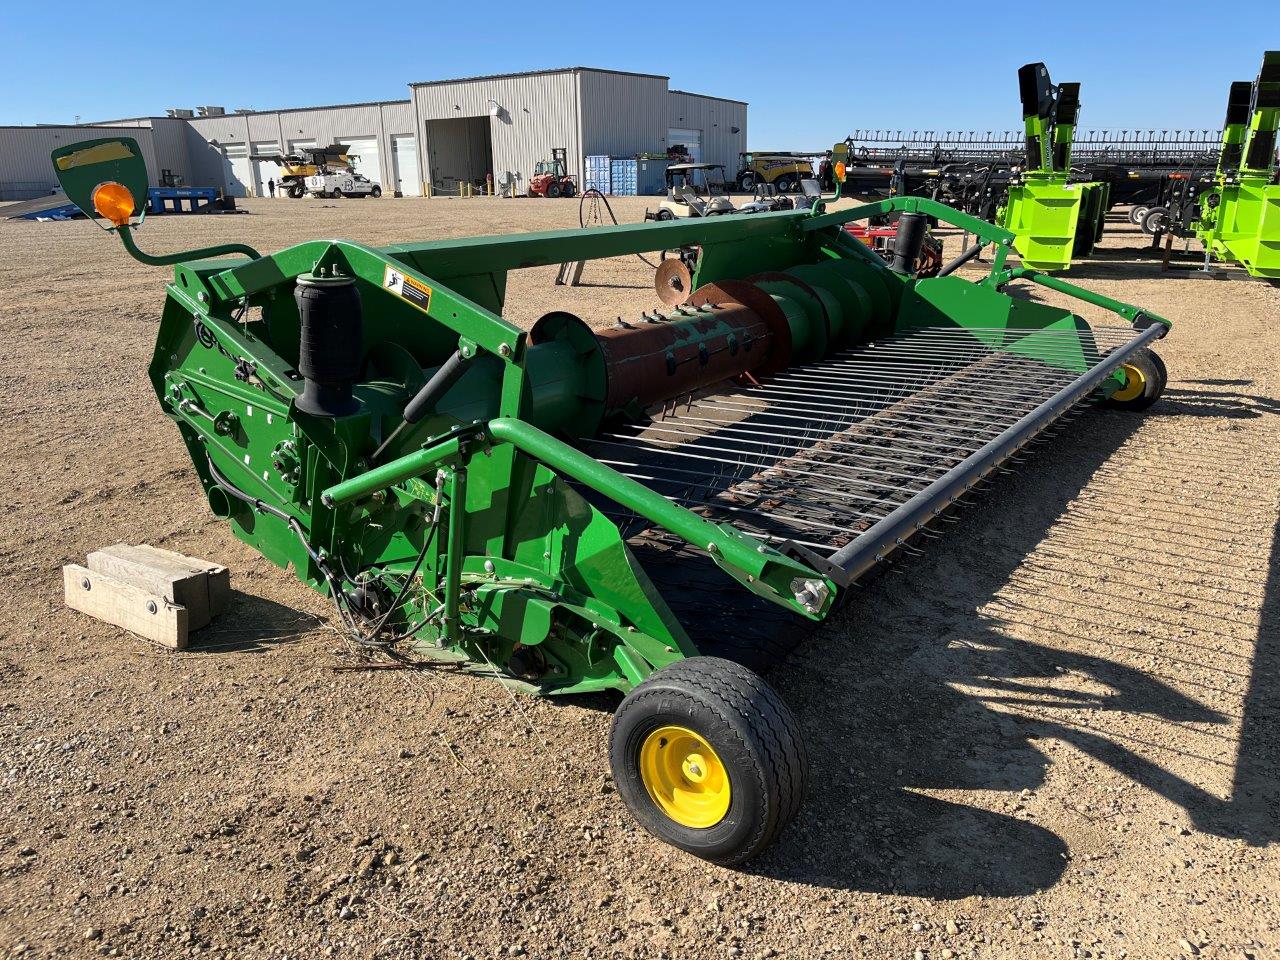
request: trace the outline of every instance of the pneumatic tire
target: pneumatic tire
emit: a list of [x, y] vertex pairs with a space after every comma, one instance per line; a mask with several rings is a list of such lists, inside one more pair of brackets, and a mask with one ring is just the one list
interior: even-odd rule
[[1129, 221], [1134, 225], [1140, 227], [1149, 208], [1146, 204], [1139, 204], [1131, 207], [1128, 216]]
[[744, 863], [768, 848], [798, 812], [807, 790], [809, 764], [798, 726], [788, 707], [758, 675], [735, 663], [715, 657], [690, 657], [655, 672], [627, 695], [614, 716], [610, 736], [610, 762], [617, 789], [639, 823], [655, 837], [706, 860], [726, 866]]
[[1140, 225], [1144, 234], [1152, 236], [1167, 229], [1169, 210], [1164, 207], [1153, 206], [1147, 210]]
[[1111, 395], [1105, 403], [1109, 407], [1132, 411], [1143, 411], [1152, 406], [1162, 395], [1167, 384], [1167, 369], [1161, 357], [1154, 351], [1144, 348], [1129, 357], [1121, 367], [1126, 376], [1126, 384]]

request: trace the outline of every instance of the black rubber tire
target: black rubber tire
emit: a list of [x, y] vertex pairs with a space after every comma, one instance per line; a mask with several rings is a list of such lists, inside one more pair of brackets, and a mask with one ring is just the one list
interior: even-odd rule
[[[741, 665], [715, 657], [693, 657], [658, 670], [629, 693], [614, 715], [610, 735], [610, 762], [617, 789], [639, 823], [655, 837], [701, 858], [727, 867], [755, 858], [772, 844], [799, 810], [808, 789], [809, 763], [796, 720], [785, 704], [759, 676]], [[665, 725], [679, 725], [698, 733], [712, 746], [726, 770], [730, 786], [729, 809], [722, 820], [709, 828], [692, 828], [673, 821], [655, 803], [640, 777], [639, 750], [649, 734]]]
[[370, 192], [370, 196], [374, 198], [380, 198], [382, 194], [381, 186], [374, 186]]
[[657, 212], [654, 218], [658, 221], [664, 222], [673, 220], [675, 217], [671, 211], [665, 208], [661, 208]]
[[565, 198], [573, 198], [576, 194], [576, 188], [574, 184], [570, 182], [563, 183], [561, 195]]
[[789, 176], [784, 175], [778, 178], [774, 183], [776, 191], [781, 194], [789, 193], [796, 189], [796, 185]]
[[305, 193], [305, 187], [298, 185], [293, 185], [288, 190], [288, 197], [295, 199], [301, 199]]
[[343, 192], [339, 189], [335, 188], [329, 195], [332, 199], [342, 199], [344, 196]]
[[562, 189], [560, 184], [554, 182], [549, 184], [546, 190], [546, 197], [554, 199], [561, 197]]
[[1167, 369], [1161, 357], [1152, 350], [1144, 348], [1128, 358], [1125, 363], [1139, 369], [1145, 381], [1142, 394], [1127, 400], [1118, 400], [1113, 397], [1106, 400], [1106, 406], [1127, 411], [1143, 411], [1152, 406], [1162, 395], [1167, 384]]
[[1130, 208], [1128, 218], [1131, 223], [1136, 226], [1140, 227], [1150, 206], [1143, 204], [1139, 204]]
[[1150, 207], [1142, 219], [1141, 228], [1144, 234], [1151, 236], [1167, 226], [1168, 214], [1167, 208], [1161, 207]]
[[756, 180], [754, 175], [750, 173], [745, 173], [740, 176], [737, 184], [739, 191], [745, 193], [751, 193], [755, 190]]

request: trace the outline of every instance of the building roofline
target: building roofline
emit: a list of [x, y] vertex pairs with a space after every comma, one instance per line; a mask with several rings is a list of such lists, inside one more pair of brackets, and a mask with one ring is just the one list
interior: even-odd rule
[[[188, 118], [180, 118], [188, 121], [225, 119], [230, 117], [319, 111], [320, 110], [342, 109], [356, 107], [365, 107], [399, 105], [409, 106], [412, 100], [407, 99], [372, 101], [300, 107], [292, 107], [248, 110], [243, 113], [231, 110], [220, 116], [209, 117], [199, 116]], [[166, 117], [162, 119], [175, 119]]]
[[[102, 128], [109, 126], [106, 122], [94, 122], [92, 123], [70, 124], [44, 123], [30, 124], [0, 124], [0, 129], [7, 130], [53, 130], [64, 129], [68, 130]], [[150, 129], [148, 128], [131, 128], [135, 129]], [[128, 129], [126, 128], [112, 128], [116, 129]]]
[[347, 108], [398, 105], [410, 106], [412, 100], [407, 99], [371, 101], [313, 106], [260, 109], [248, 110], [242, 113], [233, 109], [220, 116], [171, 117], [167, 115], [153, 115], [119, 118], [81, 124], [85, 126], [105, 125], [146, 120], [180, 120], [189, 122], [199, 120], [219, 120], [241, 116], [305, 112], [322, 110]]
[[585, 72], [668, 80], [669, 76], [663, 75], [585, 66], [566, 67], [508, 73], [412, 82], [407, 85], [411, 88], [481, 81], [488, 81], [526, 77]]
[[677, 89], [672, 89], [667, 92], [674, 94], [681, 94], [700, 98], [744, 105], [748, 106], [750, 102], [736, 99], [715, 96]]

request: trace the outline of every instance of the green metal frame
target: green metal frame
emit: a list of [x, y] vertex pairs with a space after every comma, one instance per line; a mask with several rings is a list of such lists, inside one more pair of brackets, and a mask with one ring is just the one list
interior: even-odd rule
[[[807, 619], [826, 617], [841, 587], [808, 554], [776, 548], [729, 525], [711, 522], [581, 452], [571, 441], [594, 430], [592, 369], [581, 344], [569, 338], [531, 344], [527, 333], [501, 318], [509, 270], [695, 245], [701, 248], [696, 286], [775, 269], [840, 274], [850, 304], [852, 283], [866, 283], [896, 325], [952, 323], [972, 329], [1026, 329], [1018, 348], [1036, 356], [1038, 330], [1084, 323], [1067, 310], [1008, 297], [1000, 288], [1019, 279], [1034, 281], [1137, 320], [1140, 310], [1031, 271], [1004, 268], [1013, 234], [923, 198], [899, 197], [836, 212], [804, 211], [397, 245], [376, 249], [340, 240], [306, 242], [263, 257], [241, 246], [229, 260], [193, 255], [151, 256], [138, 250], [127, 227], [119, 232], [129, 252], [146, 263], [175, 261], [149, 374], [162, 406], [179, 427], [215, 514], [229, 520], [235, 535], [316, 588], [338, 594], [376, 586], [394, 605], [388, 627], [414, 636], [419, 651], [552, 694], [632, 688], [653, 670], [698, 651], [635, 559], [614, 522], [578, 491], [584, 488], [633, 511], [709, 555], [724, 573], [755, 593]], [[297, 408], [299, 317], [292, 290], [303, 273], [353, 277], [363, 302], [366, 371], [355, 388], [360, 412], [340, 418], [313, 417]], [[930, 214], [967, 230], [995, 249], [991, 273], [978, 284], [953, 276], [917, 281], [895, 275], [842, 225], [874, 215], [908, 211]], [[471, 361], [432, 414], [398, 433], [381, 463], [368, 458], [400, 422], [405, 403], [455, 350]], [[1058, 349], [1045, 361], [1081, 371], [1097, 358], [1064, 356]], [[803, 298], [787, 307], [796, 324], [808, 323]], [[394, 276], [415, 286], [415, 300], [396, 294]]]
[[1024, 126], [1028, 150], [1027, 167], [1011, 182], [1005, 203], [996, 216], [1000, 223], [1015, 235], [1014, 245], [1024, 265], [1030, 269], [1060, 271], [1070, 268], [1073, 256], [1087, 256], [1101, 235], [1109, 198], [1109, 187], [1100, 182], [1070, 183], [1070, 161], [1078, 112], [1077, 98], [1079, 84], [1064, 84], [1052, 89], [1069, 95], [1073, 104], [1060, 116], [1056, 105], [1047, 109], [1030, 102], [1028, 84], [1037, 67], [1048, 81], [1042, 64], [1028, 64], [1020, 70], [1024, 107]]
[[1274, 279], [1280, 278], [1280, 185], [1277, 181], [1276, 138], [1280, 123], [1280, 50], [1265, 53], [1259, 77], [1253, 84], [1248, 112], [1240, 118], [1229, 109], [1214, 187], [1200, 197], [1199, 218], [1193, 226], [1209, 257], [1238, 262], [1252, 276]]

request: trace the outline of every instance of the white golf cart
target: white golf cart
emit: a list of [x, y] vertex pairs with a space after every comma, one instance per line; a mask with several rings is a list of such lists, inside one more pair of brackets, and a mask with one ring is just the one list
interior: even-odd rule
[[713, 216], [736, 213], [736, 209], [725, 193], [725, 167], [719, 164], [703, 163], [680, 163], [667, 166], [665, 173], [667, 196], [660, 203], [657, 212], [645, 211], [645, 219], [663, 221], [681, 218]]

